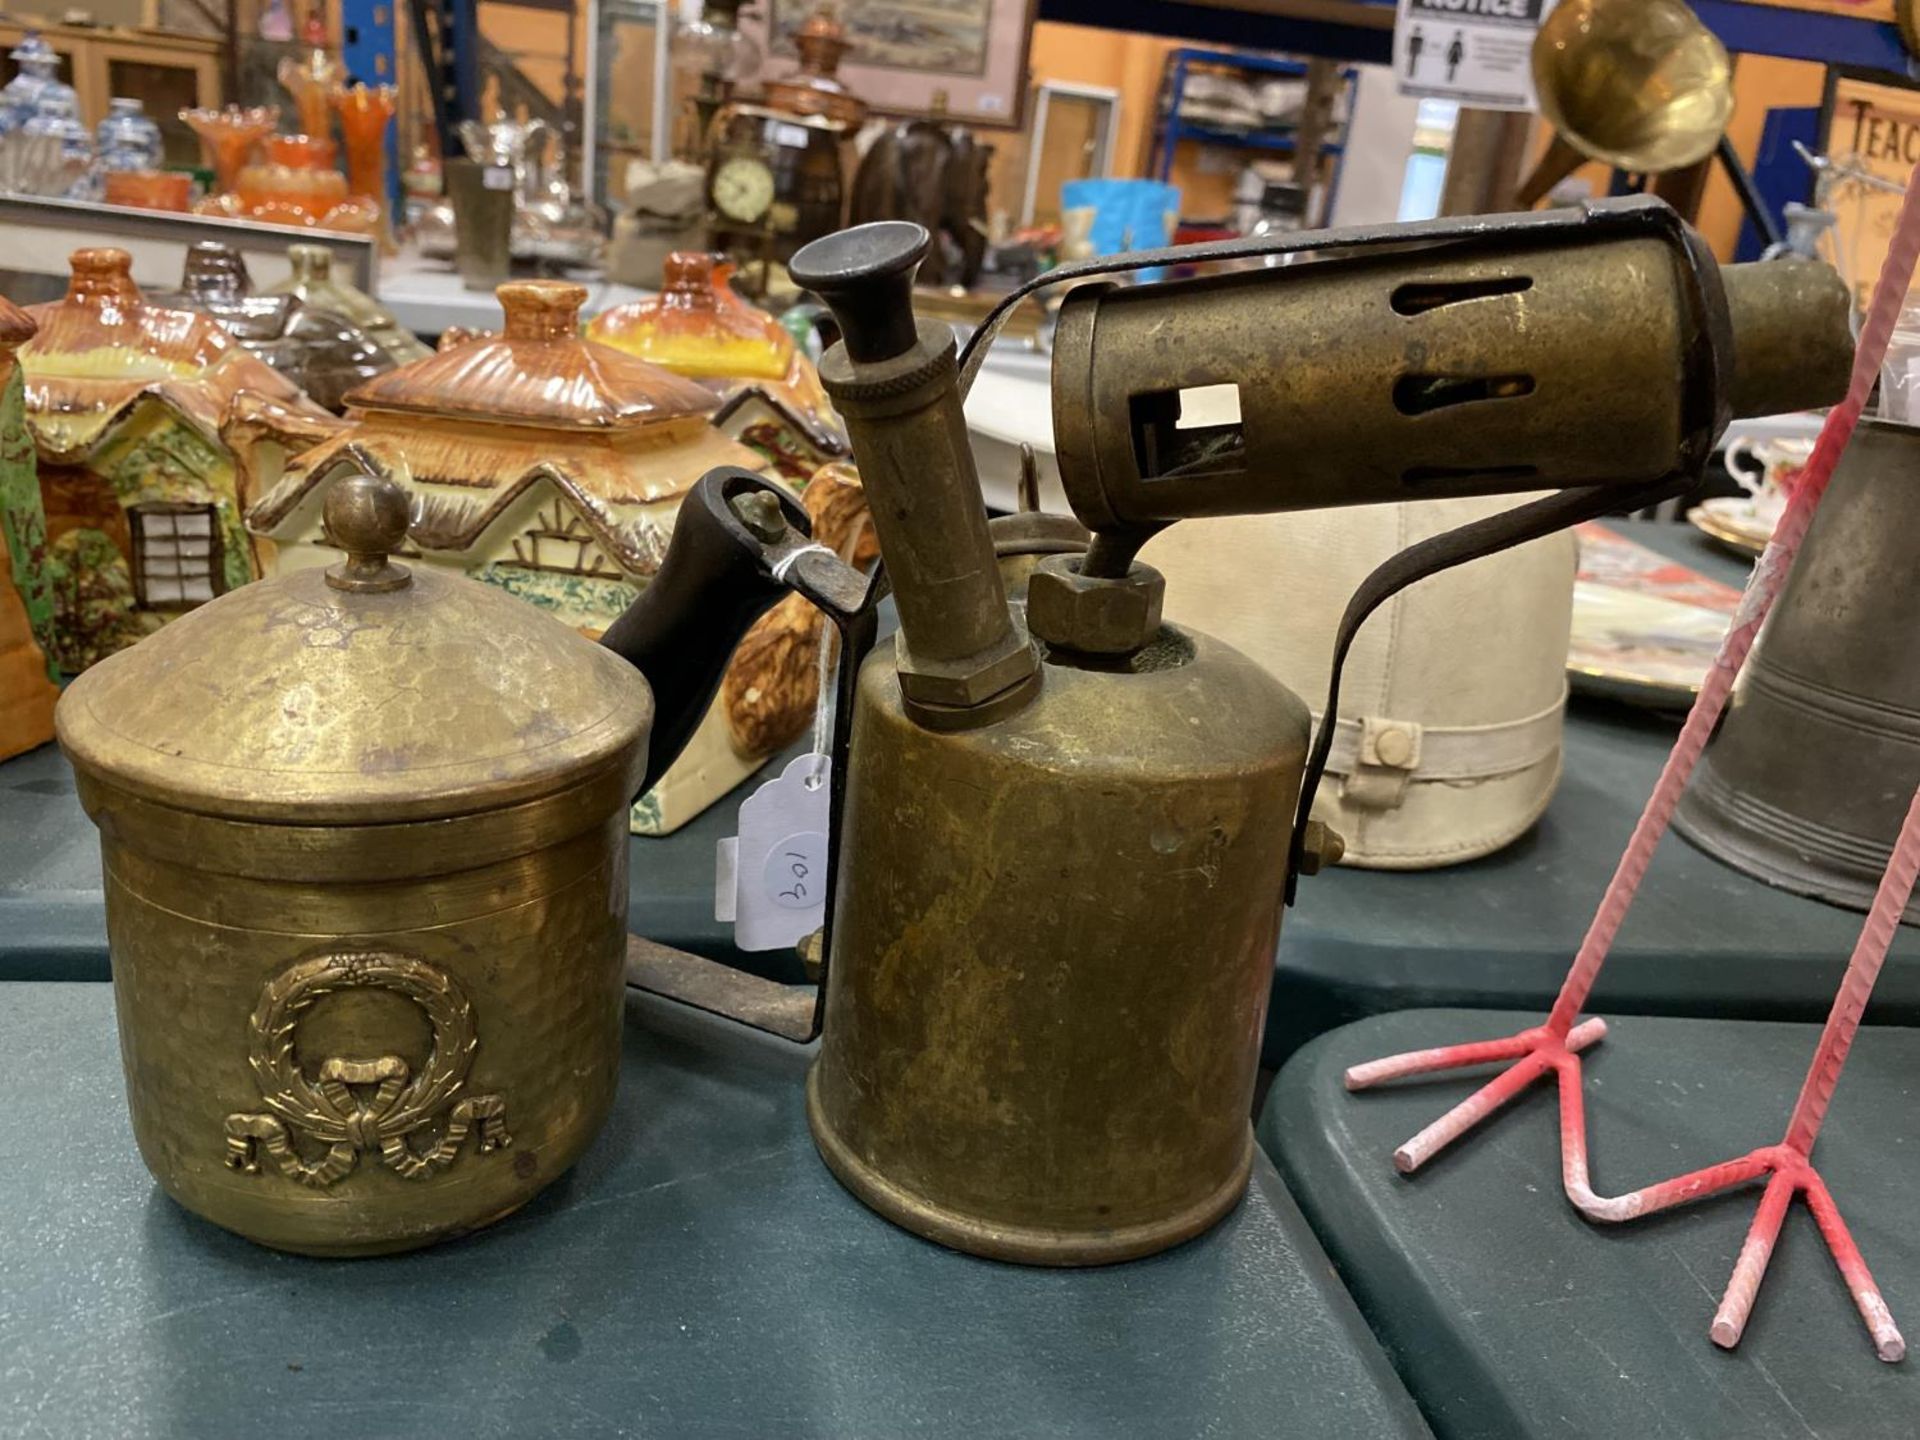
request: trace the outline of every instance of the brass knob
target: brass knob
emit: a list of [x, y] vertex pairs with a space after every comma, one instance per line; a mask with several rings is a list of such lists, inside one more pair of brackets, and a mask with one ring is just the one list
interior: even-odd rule
[[335, 589], [358, 593], [379, 593], [397, 590], [412, 583], [409, 569], [387, 558], [405, 542], [411, 517], [411, 501], [405, 489], [386, 474], [357, 471], [335, 480], [328, 489], [323, 506], [323, 524], [330, 539], [348, 553], [346, 560], [327, 569], [326, 582]]
[[1339, 862], [1345, 855], [1345, 843], [1342, 836], [1324, 823], [1311, 819], [1306, 826], [1299, 863], [1299, 870], [1303, 875], [1312, 876]]

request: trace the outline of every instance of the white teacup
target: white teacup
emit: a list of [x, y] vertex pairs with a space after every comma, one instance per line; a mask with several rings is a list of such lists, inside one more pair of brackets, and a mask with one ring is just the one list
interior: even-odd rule
[[1785, 508], [1787, 493], [1784, 482], [1790, 474], [1803, 467], [1812, 454], [1813, 441], [1798, 439], [1758, 439], [1740, 435], [1725, 447], [1725, 464], [1729, 474], [1747, 495], [1755, 517], [1770, 524], [1776, 522]]

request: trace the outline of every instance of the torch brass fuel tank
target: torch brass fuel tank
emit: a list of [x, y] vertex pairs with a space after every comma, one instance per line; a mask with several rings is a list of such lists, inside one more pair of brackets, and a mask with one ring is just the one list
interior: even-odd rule
[[1218, 641], [1168, 628], [1122, 672], [1080, 669], [1049, 657], [1037, 700], [993, 726], [948, 734], [921, 727], [904, 710], [892, 655], [873, 654], [861, 672], [845, 825], [868, 862], [849, 867], [839, 898], [822, 1049], [808, 1084], [808, 1114], [819, 1149], [838, 1177], [862, 1200], [909, 1230], [979, 1255], [1072, 1266], [1150, 1254], [1199, 1233], [1239, 1202], [1252, 1156], [1250, 1116], [1292, 818], [1310, 731], [1306, 707], [1261, 668]]
[[847, 340], [824, 357], [821, 375], [848, 421], [902, 617], [900, 642], [870, 655], [859, 675], [842, 833], [849, 856], [837, 893], [822, 1046], [808, 1085], [809, 1121], [822, 1156], [853, 1193], [904, 1228], [974, 1253], [1038, 1264], [1091, 1264], [1145, 1255], [1200, 1233], [1239, 1201], [1251, 1162], [1250, 1109], [1294, 810], [1308, 741], [1306, 708], [1266, 672], [1219, 642], [1159, 625], [1137, 594], [1117, 597], [1144, 627], [1128, 654], [1086, 659], [1057, 648], [1038, 663], [1021, 611], [1009, 609], [963, 431], [949, 331], [911, 318], [907, 285], [928, 238], [917, 226], [871, 225], [806, 247], [793, 272], [834, 306]]

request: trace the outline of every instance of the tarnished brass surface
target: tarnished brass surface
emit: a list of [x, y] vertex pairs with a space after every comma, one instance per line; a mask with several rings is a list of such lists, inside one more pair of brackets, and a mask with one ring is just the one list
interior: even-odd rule
[[414, 565], [408, 585], [396, 590], [358, 594], [336, 588], [320, 569], [303, 570], [231, 592], [89, 671], [64, 696], [59, 709], [60, 739], [77, 768], [134, 795], [188, 811], [284, 824], [385, 823], [485, 812], [496, 819], [515, 803], [548, 795], [642, 747], [653, 709], [647, 684], [630, 666], [505, 592]]
[[794, 278], [834, 305], [844, 336], [821, 360], [820, 378], [846, 423], [853, 449], [870, 469], [861, 473], [901, 619], [895, 646], [899, 678], [908, 704], [927, 722], [949, 728], [985, 722], [1026, 702], [1039, 678], [1038, 660], [1019, 620], [1010, 613], [979, 496], [978, 477], [956, 381], [956, 347], [951, 327], [937, 320], [916, 321], [910, 308], [911, 281], [931, 242], [924, 228], [900, 221], [859, 226], [811, 243], [796, 253], [789, 268]]
[[1135, 562], [1124, 575], [1109, 579], [1082, 574], [1080, 555], [1064, 554], [1043, 558], [1030, 574], [1027, 593], [1028, 621], [1034, 635], [1049, 645], [1091, 655], [1129, 655], [1148, 643], [1161, 626], [1165, 578], [1151, 567]]
[[717, 961], [631, 935], [627, 937], [625, 976], [628, 984], [710, 1013], [723, 1014], [754, 1027], [802, 1044], [812, 1039], [817, 993], [812, 986], [785, 984], [742, 971]]
[[86, 809], [101, 831], [116, 1000], [134, 1132], [146, 1162], [169, 1195], [204, 1217], [270, 1246], [318, 1254], [370, 1254], [410, 1248], [489, 1223], [522, 1204], [573, 1162], [606, 1117], [617, 1080], [627, 886], [627, 807], [644, 774], [652, 703], [647, 684], [626, 662], [502, 592], [385, 558], [404, 531], [405, 505], [364, 476], [329, 495], [327, 519], [344, 561], [234, 590], [87, 672], [64, 695], [55, 718]]
[[846, 818], [850, 856], [838, 893], [822, 1051], [809, 1082], [809, 1116], [823, 1155], [849, 1189], [894, 1221], [937, 1241], [981, 1254], [1039, 1264], [1095, 1264], [1147, 1254], [1199, 1233], [1239, 1201], [1249, 1159], [1249, 1110], [1281, 904], [1288, 835], [1309, 733], [1306, 707], [1256, 665], [1217, 641], [1166, 629], [1132, 664], [1145, 673], [1080, 670], [1049, 662], [1037, 699], [1018, 714], [981, 729], [941, 735], [922, 728], [904, 711], [890, 655], [871, 656], [860, 677]]
[[1747, 417], [1781, 414], [1839, 400], [1852, 367], [1851, 296], [1837, 271], [1822, 262], [1772, 262], [1728, 265], [1721, 269], [1734, 345], [1731, 405], [1733, 415]]
[[1732, 67], [1725, 47], [1683, 0], [1561, 0], [1540, 26], [1530, 62], [1542, 114], [1583, 157], [1636, 173], [1658, 173], [1691, 165], [1713, 152], [1733, 110]]
[[955, 344], [949, 326], [927, 321], [914, 348], [887, 362], [856, 367], [839, 346], [822, 358], [821, 379], [843, 417], [856, 454], [874, 456], [881, 476], [913, 475], [910, 486], [884, 479], [879, 490], [866, 485], [875, 526], [901, 608], [900, 679], [912, 701], [946, 707], [971, 708], [1015, 686], [1027, 686], [1038, 672], [1031, 647], [1010, 616], [978, 496], [978, 479], [954, 385]]
[[[1795, 407], [1837, 400], [1847, 379], [1844, 315], [1816, 272], [1729, 281], [1664, 205], [1627, 200], [1558, 219], [1472, 220], [1352, 234], [1299, 263], [1163, 285], [1080, 284], [1063, 303], [1053, 356], [1056, 453], [1074, 514], [1093, 534], [1017, 517], [983, 532], [974, 470], [957, 434], [955, 374], [931, 327], [907, 312], [906, 284], [926, 237], [911, 227], [863, 226], [802, 250], [792, 268], [833, 307], [844, 337], [821, 366], [848, 425], [898, 602], [903, 646], [871, 656], [858, 674], [820, 1056], [809, 1078], [809, 1116], [822, 1156], [852, 1192], [892, 1220], [929, 1238], [983, 1255], [1038, 1264], [1095, 1264], [1148, 1254], [1199, 1233], [1236, 1203], [1248, 1172], [1248, 1111], [1309, 733], [1304, 703], [1219, 641], [1157, 624], [1158, 587], [1132, 552], [1158, 526], [1189, 516], [1680, 479], [1702, 462], [1729, 409], [1790, 398]], [[978, 702], [952, 727], [915, 690], [914, 662], [935, 655], [979, 674], [960, 635], [1007, 633], [1005, 589], [1047, 648], [1035, 693], [1003, 711]], [[1319, 826], [1303, 835], [1303, 871], [1338, 858], [1340, 839]], [[1796, 326], [1820, 332], [1770, 354]], [[1287, 577], [1244, 577], [1283, 596]]]
[[[625, 807], [618, 805], [570, 852], [404, 882], [262, 883], [220, 874], [206, 856], [190, 868], [116, 843], [115, 796], [92, 786], [82, 794], [102, 832], [117, 1011], [134, 1133], [148, 1167], [171, 1197], [209, 1220], [276, 1248], [331, 1255], [379, 1254], [424, 1245], [492, 1222], [524, 1203], [574, 1162], [606, 1118], [617, 1082], [627, 887]], [[380, 1099], [386, 1077], [429, 1081], [437, 1066], [453, 1069], [454, 1085], [437, 1095]], [[376, 834], [366, 841], [402, 868], [415, 862], [410, 844]], [[343, 1104], [324, 1104], [329, 1069], [350, 1079]], [[279, 1147], [316, 1171], [301, 1179], [271, 1153]], [[286, 1088], [294, 1073], [323, 1095], [321, 1105]], [[484, 1098], [498, 1103], [485, 1117], [460, 1108]], [[394, 971], [416, 971], [409, 989], [395, 986]]]
[[[1189, 517], [1660, 479], [1673, 468], [1686, 427], [1685, 382], [1698, 336], [1683, 295], [1686, 256], [1658, 237], [1504, 246], [1492, 235], [1482, 249], [1448, 254], [1381, 254], [1150, 286], [1080, 285], [1063, 302], [1055, 346], [1054, 420], [1061, 478], [1076, 513], [1095, 530]], [[1840, 282], [1825, 266], [1790, 267], [1778, 277], [1734, 266], [1724, 289], [1708, 261], [1706, 305], [1731, 324], [1731, 368], [1750, 377], [1727, 395], [1737, 415], [1835, 402], [1844, 391], [1851, 354]], [[1238, 422], [1194, 425], [1181, 391], [1235, 386]]]

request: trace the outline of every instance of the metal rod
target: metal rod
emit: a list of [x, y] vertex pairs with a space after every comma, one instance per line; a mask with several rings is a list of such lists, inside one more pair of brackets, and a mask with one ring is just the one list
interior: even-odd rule
[[1788, 1126], [1784, 1144], [1808, 1153], [1817, 1137], [1870, 996], [1920, 874], [1920, 788], [1916, 791], [1838, 991]]
[[1784, 244], [1785, 236], [1780, 224], [1758, 191], [1750, 173], [1740, 159], [1729, 138], [1723, 133], [1718, 141], [1716, 153], [1749, 219], [1761, 233], [1765, 248]]

